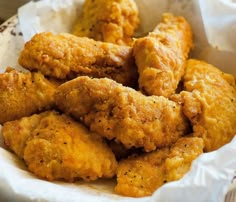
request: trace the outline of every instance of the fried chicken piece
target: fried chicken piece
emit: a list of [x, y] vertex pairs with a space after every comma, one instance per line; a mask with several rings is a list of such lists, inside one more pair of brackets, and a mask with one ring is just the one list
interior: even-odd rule
[[147, 151], [151, 151], [159, 147], [167, 146], [174, 142], [180, 137], [188, 132], [188, 123], [184, 115], [183, 116], [181, 105], [169, 100], [165, 97], [151, 96], [148, 97], [138, 92], [131, 88], [122, 86], [114, 81], [106, 78], [100, 79], [93, 79], [83, 76], [62, 84], [58, 89], [55, 95], [56, 105], [63, 111], [84, 122], [89, 127], [91, 131], [94, 131], [108, 139], [112, 139], [125, 145], [126, 148], [137, 147], [143, 147]]
[[114, 155], [109, 147], [105, 143], [100, 136], [90, 132], [84, 126], [65, 115], [61, 115], [54, 111], [48, 111], [38, 115], [34, 115], [30, 117], [25, 117], [19, 120], [8, 122], [3, 125], [2, 133], [4, 138], [5, 144], [11, 149], [20, 157], [24, 159], [30, 171], [42, 178], [49, 180], [54, 180], [63, 179], [69, 181], [73, 181], [79, 178], [81, 178], [87, 181], [94, 180], [102, 177], [109, 178], [113, 177], [116, 171], [117, 165]]
[[236, 92], [234, 76], [224, 73], [215, 67], [202, 61], [192, 59], [187, 62], [186, 72], [184, 76], [184, 87], [187, 92], [181, 92], [183, 99], [184, 106], [183, 109], [185, 114], [190, 120], [193, 126], [194, 135], [203, 138], [205, 146], [204, 150], [208, 152], [215, 150], [227, 143], [230, 142], [236, 133]]
[[5, 73], [0, 73], [0, 124], [4, 123], [4, 122], [18, 119], [24, 116], [28, 116], [41, 111], [52, 108], [54, 106], [54, 102], [53, 95], [58, 85], [58, 83], [47, 80], [41, 73], [32, 73], [28, 72], [28, 73], [19, 72], [10, 68], [8, 68]]
[[182, 178], [190, 169], [193, 160], [195, 160], [203, 151], [203, 139], [196, 137], [185, 137], [179, 139], [176, 143], [169, 148], [168, 147], [138, 156], [131, 157], [122, 161], [118, 164], [117, 175], [117, 184], [115, 188], [115, 192], [119, 194], [134, 197], [141, 197], [151, 195], [154, 191], [165, 183], [178, 180]]
[[122, 45], [131, 45], [133, 41], [132, 38], [135, 30], [138, 26], [139, 22], [138, 9], [136, 4], [134, 0], [86, 0], [83, 6], [82, 14], [78, 19], [75, 25], [74, 25], [72, 33], [78, 36], [85, 36], [99, 41], [103, 41], [117, 44]]
[[30, 41], [25, 44], [25, 46], [20, 55], [19, 60], [20, 65], [30, 70], [39, 70], [45, 75], [60, 79], [73, 78], [79, 75], [85, 75], [93, 77], [107, 77], [116, 80], [124, 85], [133, 86], [137, 83], [137, 69], [134, 63], [134, 59], [132, 55], [132, 48], [125, 46], [120, 46], [115, 44], [95, 41], [85, 37], [77, 37], [70, 34], [62, 34], [54, 35], [51, 33], [41, 33], [35, 35]]
[[191, 28], [187, 21], [182, 17], [176, 17], [171, 14], [164, 14], [162, 23], [161, 23], [147, 36], [136, 40], [134, 44], [134, 54], [136, 63], [138, 67], [139, 77], [139, 87], [145, 94], [150, 95], [156, 95], [168, 97], [173, 94], [174, 94], [183, 75], [187, 57], [189, 52], [192, 45], [192, 33]]

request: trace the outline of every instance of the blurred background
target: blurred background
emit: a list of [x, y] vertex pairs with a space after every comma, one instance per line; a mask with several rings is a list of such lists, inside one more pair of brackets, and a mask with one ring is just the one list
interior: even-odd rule
[[17, 13], [17, 9], [22, 5], [30, 1], [28, 0], [0, 0], [0, 24], [2, 23], [9, 18]]

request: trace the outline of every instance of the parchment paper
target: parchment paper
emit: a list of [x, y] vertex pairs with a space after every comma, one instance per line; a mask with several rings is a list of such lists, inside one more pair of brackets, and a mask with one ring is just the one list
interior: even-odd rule
[[[168, 183], [156, 191], [151, 197], [137, 198], [124, 197], [116, 195], [113, 191], [115, 180], [100, 180], [96, 182], [89, 183], [81, 182], [74, 183], [54, 182], [50, 182], [38, 179], [33, 174], [29, 173], [21, 161], [11, 153], [6, 150], [0, 137], [0, 200], [7, 201], [51, 201], [55, 202], [74, 201], [102, 201], [106, 202], [115, 201], [146, 201], [150, 202], [154, 201], [167, 202], [191, 201], [202, 202], [207, 201], [222, 202], [229, 187], [233, 183], [233, 179], [236, 174], [236, 138], [230, 143], [218, 150], [214, 152], [203, 154], [193, 162], [191, 170], [180, 180], [176, 182]], [[141, 24], [135, 36], [142, 36], [153, 29], [160, 20], [163, 12], [171, 12], [177, 15], [183, 15], [190, 23], [193, 29], [195, 46], [191, 57], [196, 58], [203, 59], [215, 65], [224, 71], [236, 75], [236, 2], [231, 0], [136, 0], [140, 11]], [[51, 31], [55, 33], [64, 32], [70, 32], [72, 26], [81, 11], [82, 0], [43, 0], [39, 1], [33, 1], [19, 9], [18, 13], [20, 23], [17, 27], [23, 34], [24, 40], [20, 37], [9, 38], [9, 34], [0, 34], [0, 72], [9, 64], [17, 69], [20, 68], [17, 62], [17, 57], [19, 52], [23, 46], [24, 42], [28, 41], [35, 33], [45, 31]]]

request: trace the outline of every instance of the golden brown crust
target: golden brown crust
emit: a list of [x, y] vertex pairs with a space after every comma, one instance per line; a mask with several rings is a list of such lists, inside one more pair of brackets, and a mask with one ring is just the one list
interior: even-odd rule
[[95, 40], [113, 43], [121, 45], [132, 45], [132, 39], [134, 32], [137, 27], [139, 23], [138, 10], [137, 6], [134, 0], [86, 0], [83, 6], [82, 14], [77, 20], [76, 24], [74, 25], [72, 33], [78, 36], [83, 36], [95, 39]]
[[192, 35], [191, 28], [187, 21], [182, 17], [176, 17], [170, 14], [163, 14], [163, 21], [147, 36], [136, 40], [134, 44], [134, 54], [139, 74], [139, 86], [141, 90], [145, 93], [149, 95], [156, 95], [168, 97], [173, 94], [174, 94], [180, 80], [184, 73], [185, 64], [189, 52], [192, 45]]
[[52, 108], [54, 102], [53, 95], [56, 89], [57, 85], [55, 82], [51, 82], [44, 77], [41, 73], [29, 73], [31, 72], [25, 73], [20, 72], [11, 69], [7, 69], [5, 73], [1, 73], [0, 76], [0, 124], [1, 124], [7, 121], [15, 120], [24, 116], [28, 116], [41, 111]]
[[117, 185], [115, 188], [116, 193], [128, 196], [137, 197], [141, 197], [151, 195], [154, 191], [165, 183], [177, 180], [181, 178], [189, 171], [192, 161], [198, 157], [203, 151], [203, 142], [201, 138], [193, 137], [185, 137], [179, 139], [176, 143], [169, 148], [164, 148], [148, 153], [135, 157], [131, 157], [127, 159], [122, 161], [118, 164], [117, 175]]
[[93, 77], [106, 77], [111, 78], [125, 85], [134, 86], [137, 81], [137, 69], [134, 63], [134, 60], [132, 56], [132, 49], [127, 46], [120, 46], [115, 44], [100, 42], [84, 37], [77, 37], [70, 34], [62, 34], [54, 35], [51, 33], [41, 33], [35, 35], [30, 41], [25, 44], [25, 46], [20, 55], [19, 60], [20, 65], [30, 70], [39, 70], [45, 75], [61, 79], [69, 78], [70, 79], [80, 75], [85, 75]]
[[205, 146], [205, 151], [212, 151], [217, 149], [227, 143], [230, 142], [236, 133], [236, 92], [234, 76], [224, 73], [215, 67], [205, 62], [192, 59], [188, 61], [186, 71], [184, 78], [184, 87], [187, 92], [181, 92], [184, 104], [183, 111], [190, 120], [193, 126], [194, 133], [195, 135], [203, 138]]
[[55, 94], [57, 106], [63, 111], [83, 121], [92, 130], [109, 139], [115, 138], [117, 142], [123, 143], [127, 148], [136, 147], [143, 147], [147, 151], [153, 150], [157, 147], [161, 147], [169, 145], [174, 142], [188, 131], [188, 124], [182, 112], [181, 106], [163, 97], [153, 96], [148, 97], [143, 95], [135, 90], [121, 85], [110, 79], [93, 79], [83, 76], [85, 77], [79, 77], [60, 86]]
[[34, 173], [39, 177], [51, 180], [63, 179], [69, 181], [73, 181], [79, 178], [81, 178], [87, 181], [103, 177], [110, 178], [114, 176], [116, 170], [117, 164], [113, 153], [100, 136], [90, 132], [81, 124], [76, 122], [66, 115], [61, 115], [53, 111], [48, 111], [41, 114], [23, 118], [19, 120], [5, 123], [3, 127], [3, 135], [6, 145], [10, 148], [20, 157], [24, 159], [30, 171]]

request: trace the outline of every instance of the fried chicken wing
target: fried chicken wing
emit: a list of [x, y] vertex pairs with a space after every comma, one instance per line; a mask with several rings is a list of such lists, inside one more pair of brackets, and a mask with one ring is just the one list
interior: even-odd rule
[[24, 116], [28, 116], [46, 109], [50, 109], [54, 104], [53, 95], [58, 85], [56, 82], [52, 82], [48, 80], [40, 73], [27, 73], [19, 72], [15, 70], [8, 68], [6, 72], [0, 74], [0, 124], [1, 124], [7, 121], [15, 120]]
[[77, 122], [65, 115], [61, 115], [54, 111], [48, 111], [38, 115], [34, 115], [30, 117], [25, 117], [19, 120], [8, 122], [3, 125], [3, 129], [2, 131], [5, 143], [12, 150], [25, 161], [30, 171], [36, 174], [37, 176], [51, 180], [63, 179], [68, 181], [72, 181], [81, 178], [87, 181], [103, 177], [110, 178], [114, 176], [117, 167], [117, 163], [114, 155], [110, 149], [100, 136], [90, 132], [81, 124]]
[[184, 78], [184, 87], [187, 92], [181, 92], [183, 99], [184, 106], [183, 108], [184, 112], [191, 122], [193, 126], [194, 135], [203, 138], [205, 146], [204, 151], [212, 151], [217, 149], [227, 143], [230, 142], [236, 133], [236, 92], [234, 76], [224, 73], [215, 67], [202, 61], [192, 59], [188, 61], [186, 71]]
[[187, 21], [182, 17], [176, 17], [170, 14], [164, 14], [162, 23], [161, 23], [147, 36], [136, 40], [134, 44], [134, 54], [136, 63], [138, 67], [139, 77], [139, 87], [142, 91], [148, 95], [161, 95], [167, 97], [174, 94], [180, 80], [183, 75], [187, 57], [189, 52], [192, 45], [192, 35], [191, 28]]
[[189, 170], [191, 166], [193, 160], [197, 158], [203, 151], [203, 139], [196, 137], [185, 137], [179, 139], [176, 143], [169, 148], [168, 147], [138, 156], [131, 157], [122, 161], [118, 164], [117, 175], [117, 184], [115, 188], [115, 192], [119, 194], [128, 196], [137, 197], [141, 197], [151, 195], [154, 191], [165, 183], [178, 180], [184, 176]]
[[82, 121], [93, 131], [109, 139], [116, 139], [116, 141], [124, 144], [126, 148], [137, 147], [143, 147], [147, 151], [153, 150], [157, 147], [161, 147], [169, 145], [174, 142], [188, 131], [188, 123], [182, 112], [181, 105], [169, 100], [165, 97], [151, 96], [148, 97], [140, 93], [129, 87], [125, 87], [110, 79], [105, 78], [101, 79], [93, 79], [83, 76], [62, 84], [58, 89], [55, 95], [56, 105], [63, 111]]
[[83, 6], [82, 13], [74, 26], [72, 33], [78, 36], [84, 36], [95, 39], [95, 40], [109, 42], [122, 45], [132, 45], [132, 39], [134, 32], [137, 27], [139, 23], [138, 10], [137, 6], [134, 0], [86, 0]]
[[115, 44], [95, 41], [85, 37], [77, 37], [70, 34], [62, 34], [54, 35], [51, 33], [41, 33], [35, 35], [25, 46], [20, 55], [19, 60], [20, 65], [30, 70], [39, 70], [45, 75], [60, 79], [73, 78], [79, 75], [85, 75], [93, 77], [106, 77], [111, 78], [125, 85], [134, 86], [137, 81], [137, 69], [134, 63], [134, 59], [132, 56], [132, 48], [125, 46], [120, 46]]

